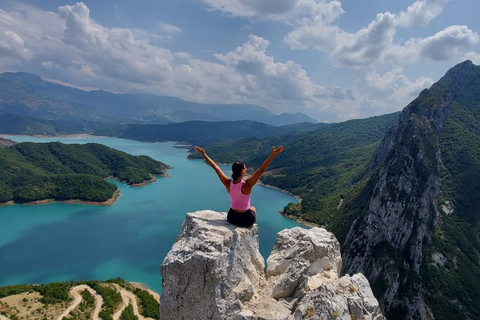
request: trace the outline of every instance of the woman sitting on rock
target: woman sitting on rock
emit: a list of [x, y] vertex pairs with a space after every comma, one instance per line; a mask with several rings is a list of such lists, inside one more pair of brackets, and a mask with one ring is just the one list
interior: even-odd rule
[[247, 171], [247, 166], [241, 161], [237, 161], [232, 164], [232, 179], [229, 179], [220, 168], [205, 152], [203, 148], [195, 146], [195, 150], [202, 154], [206, 161], [216, 172], [220, 180], [227, 190], [230, 196], [230, 208], [227, 215], [228, 222], [241, 227], [251, 227], [256, 221], [256, 208], [250, 204], [250, 200], [252, 189], [257, 182], [264, 171], [270, 164], [276, 156], [284, 150], [283, 146], [276, 148], [272, 147], [272, 153], [255, 172], [252, 176], [245, 180], [243, 178]]

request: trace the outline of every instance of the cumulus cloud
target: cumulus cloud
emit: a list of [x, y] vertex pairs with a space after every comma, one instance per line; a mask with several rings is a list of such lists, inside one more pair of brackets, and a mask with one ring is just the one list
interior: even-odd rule
[[459, 62], [467, 60], [471, 60], [475, 65], [480, 65], [480, 53], [469, 51], [471, 52], [467, 52]]
[[342, 67], [360, 68], [369, 66], [400, 65], [416, 62], [422, 57], [436, 61], [449, 59], [454, 56], [467, 51], [478, 44], [478, 35], [466, 26], [450, 26], [432, 36], [424, 38], [410, 38], [403, 43], [395, 42], [395, 36], [399, 28], [408, 28], [424, 26], [440, 15], [444, 7], [451, 0], [421, 0], [415, 2], [405, 10], [397, 14], [388, 12], [377, 14], [376, 18], [368, 26], [353, 33], [349, 33], [342, 30], [337, 26], [333, 24], [334, 20], [327, 20], [324, 15], [317, 15], [316, 10], [298, 21], [291, 32], [285, 36], [284, 41], [292, 49], [298, 50], [311, 48], [329, 54], [335, 67]]
[[398, 25], [404, 27], [417, 27], [426, 25], [435, 18], [442, 12], [444, 7], [449, 0], [422, 0], [415, 2], [407, 8], [407, 11], [401, 11], [398, 16]]
[[25, 43], [23, 38], [13, 31], [5, 30], [0, 35], [0, 52], [3, 56], [16, 57], [20, 57], [26, 60], [30, 59], [33, 55], [29, 49], [25, 47]]
[[336, 26], [328, 25], [322, 22], [313, 22], [309, 20], [304, 20], [302, 26], [290, 32], [284, 39], [285, 43], [289, 45], [291, 49], [303, 49], [312, 48], [319, 51], [326, 52], [331, 52], [335, 49], [337, 40], [340, 36], [345, 34], [341, 29]]
[[435, 82], [427, 77], [421, 77], [411, 82], [404, 74], [404, 70], [400, 67], [393, 67], [391, 70], [381, 74], [372, 69], [362, 74], [357, 81], [353, 92], [355, 96], [355, 103], [351, 105], [352, 110], [350, 116], [353, 117], [368, 117], [380, 114], [392, 113], [401, 110], [417, 97], [420, 91], [431, 86]]
[[61, 27], [55, 20], [53, 15], [49, 13], [44, 13], [37, 10], [28, 11], [26, 7], [20, 7], [19, 11], [10, 12], [0, 9], [0, 54], [3, 58], [10, 57], [11, 64], [17, 64], [34, 58], [37, 52], [57, 46], [58, 42], [56, 38], [61, 31]]
[[224, 64], [226, 74], [236, 74], [232, 81], [238, 81], [238, 83], [231, 83], [228, 85], [238, 91], [234, 94], [238, 96], [245, 95], [250, 95], [254, 93], [260, 98], [265, 100], [273, 98], [281, 103], [290, 103], [294, 100], [303, 103], [313, 102], [314, 97], [320, 95], [325, 92], [325, 88], [314, 84], [308, 76], [305, 70], [299, 65], [291, 61], [284, 63], [275, 62], [272, 56], [268, 56], [265, 51], [270, 43], [265, 39], [251, 34], [247, 43], [226, 54], [216, 54], [215, 57]]
[[174, 58], [173, 54], [168, 50], [150, 45], [148, 40], [137, 40], [131, 30], [118, 28], [108, 29], [98, 24], [90, 18], [88, 9], [84, 3], [78, 3], [73, 6], [62, 6], [59, 10], [59, 17], [64, 21], [66, 27], [62, 36], [63, 42], [71, 47], [80, 59], [77, 63], [79, 67], [94, 73], [113, 78], [119, 77], [125, 80], [140, 83], [149, 83], [158, 79], [160, 75], [167, 76], [171, 71], [171, 62]]
[[61, 6], [56, 14], [39, 10], [33, 7], [25, 6], [16, 6], [10, 12], [0, 11], [0, 48], [2, 55], [15, 57], [15, 61], [11, 61], [10, 64], [24, 64], [26, 60], [37, 64], [48, 70], [64, 70], [64, 76], [77, 77], [86, 81], [98, 80], [116, 82], [120, 79], [125, 84], [130, 82], [146, 84], [156, 82], [169, 76], [174, 55], [168, 50], [150, 45], [149, 41], [137, 39], [132, 30], [117, 28], [110, 29], [97, 24], [90, 16], [90, 9], [82, 2], [73, 5]]
[[260, 20], [271, 20], [282, 21], [287, 23], [291, 23], [297, 19], [301, 19], [306, 16], [312, 17], [312, 19], [321, 19], [326, 22], [331, 22], [337, 19], [344, 11], [339, 0], [334, 0], [202, 0], [213, 10], [217, 10], [234, 17], [254, 18]]
[[400, 67], [395, 67], [382, 75], [373, 70], [366, 74], [364, 80], [357, 82], [362, 91], [370, 92], [371, 96], [379, 97], [398, 103], [406, 103], [413, 99], [416, 94], [423, 89], [433, 85], [433, 80], [428, 78], [422, 77], [413, 82], [412, 82], [405, 77], [403, 69]]
[[446, 60], [475, 46], [479, 43], [479, 38], [478, 34], [469, 29], [467, 26], [451, 26], [434, 35], [434, 36], [419, 40], [414, 39], [408, 42], [408, 46], [418, 46], [422, 56], [427, 57], [433, 60]]
[[395, 16], [389, 13], [378, 14], [375, 20], [366, 27], [355, 34], [351, 34], [343, 33], [338, 36], [336, 40], [336, 45], [331, 55], [335, 65], [339, 65], [356, 67], [369, 65], [379, 60], [385, 51], [392, 43], [395, 32]]

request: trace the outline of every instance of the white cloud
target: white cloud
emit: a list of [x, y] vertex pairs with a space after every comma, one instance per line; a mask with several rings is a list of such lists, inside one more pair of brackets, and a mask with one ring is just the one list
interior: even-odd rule
[[40, 65], [44, 68], [50, 70], [54, 69], [55, 68], [55, 64], [51, 61], [42, 61]]
[[183, 59], [185, 60], [192, 59], [192, 57], [189, 53], [185, 52], [175, 52], [174, 54], [176, 58]]
[[359, 67], [369, 65], [379, 61], [385, 51], [392, 43], [395, 32], [395, 16], [389, 13], [378, 14], [375, 20], [366, 27], [355, 34], [349, 34], [345, 33], [339, 34], [336, 40], [336, 45], [331, 55], [334, 65], [341, 66]]
[[228, 15], [235, 17], [254, 18], [260, 20], [271, 20], [282, 21], [288, 23], [293, 23], [297, 19], [301, 19], [306, 16], [312, 17], [312, 19], [320, 19], [329, 23], [337, 19], [344, 11], [341, 6], [340, 1], [336, 0], [203, 0], [211, 9], [220, 11]]
[[435, 18], [442, 12], [445, 4], [451, 0], [422, 0], [415, 2], [407, 8], [407, 11], [401, 11], [398, 17], [398, 25], [404, 27], [417, 27], [426, 25]]
[[360, 81], [359, 83], [362, 90], [370, 91], [370, 93], [375, 92], [370, 96], [379, 98], [383, 99], [385, 98], [400, 103], [407, 103], [423, 89], [432, 85], [434, 80], [422, 77], [413, 82], [412, 82], [405, 77], [403, 69], [399, 67], [394, 67], [391, 71], [387, 72], [382, 75], [380, 75], [374, 71], [372, 71], [366, 74], [365, 81]]
[[269, 44], [267, 40], [257, 36], [251, 35], [248, 42], [232, 51], [226, 54], [216, 54], [217, 59], [222, 62], [225, 68], [224, 72], [227, 79], [229, 74], [235, 75], [232, 79], [233, 83], [229, 83], [229, 87], [233, 88], [235, 96], [240, 97], [243, 95], [250, 96], [255, 95], [260, 99], [265, 101], [274, 99], [278, 104], [288, 104], [295, 100], [302, 104], [312, 102], [315, 95], [318, 95], [325, 91], [325, 88], [315, 85], [307, 75], [306, 71], [299, 65], [291, 61], [284, 63], [279, 63], [274, 61], [273, 57], [266, 55], [266, 50]]
[[403, 43], [397, 43], [394, 38], [399, 27], [413, 27], [424, 26], [440, 15], [444, 7], [450, 0], [423, 0], [415, 2], [405, 10], [397, 14], [387, 12], [378, 14], [375, 19], [366, 27], [354, 33], [347, 33], [331, 23], [335, 20], [327, 21], [323, 15], [315, 15], [317, 12], [300, 20], [295, 27], [284, 39], [285, 43], [292, 49], [306, 49], [310, 48], [330, 54], [334, 67], [345, 67], [360, 68], [374, 65], [378, 66], [391, 65], [402, 65], [418, 61], [420, 57], [435, 60], [446, 60], [470, 49], [478, 44], [478, 35], [466, 26], [450, 26], [433, 36], [424, 38], [412, 38]]
[[460, 61], [471, 60], [473, 64], [478, 65], [480, 65], [480, 53], [476, 52], [475, 52], [469, 51], [471, 52], [467, 52]]
[[357, 107], [357, 114], [364, 117], [394, 112], [400, 110], [417, 97], [420, 91], [431, 86], [435, 82], [431, 79], [426, 77], [420, 77], [414, 81], [410, 81], [404, 74], [404, 70], [400, 67], [394, 67], [390, 71], [380, 74], [373, 69], [364, 73], [363, 77], [359, 78], [355, 86], [355, 90], [356, 94], [362, 93], [355, 99], [358, 103]]
[[13, 31], [6, 30], [0, 33], [0, 52], [2, 56], [13, 57], [20, 57], [23, 59], [28, 60], [33, 56], [29, 49], [25, 47], [25, 42], [23, 38]]
[[412, 40], [413, 43], [409, 43], [410, 46], [414, 45], [418, 47], [422, 56], [435, 60], [446, 60], [451, 58], [458, 54], [466, 51], [477, 45], [479, 42], [479, 38], [478, 34], [469, 29], [467, 26], [451, 26], [430, 37], [420, 40]]
[[336, 26], [328, 25], [322, 22], [314, 22], [308, 19], [304, 21], [302, 26], [295, 29], [284, 38], [285, 43], [290, 46], [291, 49], [306, 49], [310, 47], [316, 50], [326, 52], [332, 52], [336, 45], [336, 41], [344, 32]]
[[158, 24], [162, 31], [166, 32], [167, 33], [183, 33], [183, 30], [180, 28], [176, 26], [162, 22], [159, 22]]

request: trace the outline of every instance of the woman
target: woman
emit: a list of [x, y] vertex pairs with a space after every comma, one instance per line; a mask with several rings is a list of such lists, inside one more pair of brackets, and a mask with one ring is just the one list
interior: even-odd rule
[[245, 180], [243, 178], [247, 171], [247, 167], [241, 160], [232, 164], [232, 179], [229, 179], [220, 168], [205, 152], [203, 148], [195, 146], [195, 150], [202, 154], [206, 161], [216, 172], [220, 180], [227, 190], [230, 196], [230, 210], [228, 211], [227, 218], [228, 222], [241, 227], [251, 227], [256, 221], [256, 208], [250, 204], [250, 198], [253, 186], [257, 183], [264, 170], [268, 167], [275, 157], [284, 150], [283, 146], [276, 148], [272, 147], [272, 153], [255, 172], [252, 176]]

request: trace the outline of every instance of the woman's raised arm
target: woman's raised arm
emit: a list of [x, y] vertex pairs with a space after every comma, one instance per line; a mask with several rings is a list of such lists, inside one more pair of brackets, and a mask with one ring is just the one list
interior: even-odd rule
[[276, 156], [282, 152], [283, 152], [284, 148], [285, 147], [281, 146], [277, 148], [272, 147], [272, 150], [270, 155], [255, 172], [252, 176], [247, 179], [246, 182], [247, 187], [251, 189], [256, 184], [266, 168], [268, 167]]
[[195, 150], [201, 154], [204, 157], [206, 162], [213, 168], [223, 185], [226, 187], [227, 191], [229, 191], [230, 184], [230, 180], [216, 163], [208, 156], [203, 148], [196, 146], [195, 145]]

